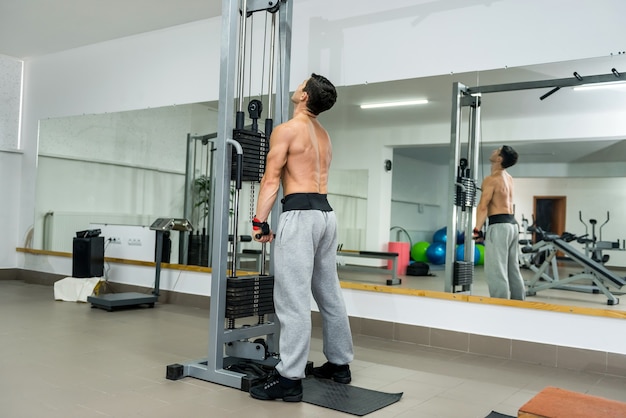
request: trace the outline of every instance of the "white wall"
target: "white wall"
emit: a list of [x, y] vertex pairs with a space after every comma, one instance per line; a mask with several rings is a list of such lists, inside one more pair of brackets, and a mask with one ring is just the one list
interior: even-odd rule
[[[419, 241], [432, 242], [432, 236], [434, 232], [447, 224], [448, 205], [447, 196], [448, 167], [417, 161], [403, 156], [395, 155], [393, 163], [393, 174], [391, 212], [391, 226], [399, 226], [408, 231], [413, 244]], [[395, 241], [396, 231], [391, 231], [390, 241]], [[401, 241], [406, 241], [406, 236], [400, 235]]]
[[622, 40], [624, 31], [620, 18], [626, 10], [626, 5], [618, 0], [578, 1], [575, 8], [568, 0], [467, 0], [461, 1], [395, 0], [391, 2], [348, 0], [307, 0], [294, 2], [294, 51], [292, 65], [292, 80], [302, 80], [302, 74], [317, 69], [327, 74], [340, 85], [352, 85], [418, 77], [559, 61], [607, 55], [624, 49]]
[[[580, 1], [573, 7], [571, 1], [509, 0], [434, 1], [410, 0], [383, 2], [375, 0], [304, 0], [295, 2], [291, 78], [293, 87], [312, 71], [326, 73], [340, 85], [345, 85], [574, 59], [607, 55], [622, 50], [625, 28], [620, 19], [626, 14], [626, 2], [619, 0]], [[134, 109], [217, 99], [220, 25], [218, 18], [31, 59], [26, 63], [22, 150], [23, 158], [7, 169], [2, 165], [1, 190], [16, 200], [17, 210], [11, 210], [8, 219], [1, 219], [0, 230], [18, 230], [1, 249], [11, 253], [33, 222], [35, 190], [38, 121], [43, 118]], [[424, 325], [436, 325], [488, 334], [507, 325], [510, 337], [547, 342], [552, 338], [541, 327], [526, 328], [524, 324], [560, 321], [559, 341], [581, 348], [600, 348], [621, 353], [612, 342], [603, 342], [597, 334], [616, 335], [615, 320], [533, 312], [531, 317], [513, 314], [512, 309], [439, 302], [418, 298], [394, 308], [385, 316], [422, 314]], [[368, 196], [379, 196], [368, 203], [368, 224], [374, 234], [366, 240], [371, 249], [388, 239], [392, 175], [383, 171], [382, 161], [392, 158], [392, 148], [374, 139], [365, 141], [355, 132], [338, 139], [337, 148], [368, 149], [360, 162], [337, 159], [335, 169], [368, 169]], [[30, 267], [23, 259], [9, 256], [1, 267]], [[463, 322], [437, 321], [442, 311], [449, 317], [464, 318]], [[68, 268], [44, 263], [39, 268], [54, 272]], [[206, 283], [191, 285], [190, 293], [201, 292]], [[366, 300], [355, 299], [354, 306], [362, 307]], [[484, 319], [472, 312], [491, 312]], [[387, 138], [382, 128], [378, 138]], [[131, 268], [124, 277], [134, 277]], [[377, 299], [384, 296], [371, 294], [366, 296]], [[384, 299], [393, 304], [398, 298]], [[507, 318], [496, 322], [494, 317]]]
[[18, 152], [9, 152], [0, 150], [0, 196], [2, 196], [2, 202], [0, 205], [0, 223], [3, 239], [0, 240], [0, 268], [15, 267], [17, 262], [15, 250], [17, 246], [27, 246], [31, 236], [32, 230], [28, 229], [24, 231], [20, 231], [16, 221], [20, 216], [20, 208], [18, 204], [20, 195], [20, 183], [16, 173], [20, 173], [22, 166], [22, 154]]
[[20, 216], [20, 207], [19, 202], [21, 187], [19, 175], [22, 165], [22, 154], [19, 150], [20, 130], [20, 116], [22, 93], [22, 74], [23, 66], [21, 61], [0, 54], [0, 196], [2, 196], [2, 204], [0, 204], [0, 227], [3, 232], [3, 238], [0, 242], [0, 266], [14, 266], [16, 261], [14, 249], [18, 242], [23, 245], [29, 233], [29, 228], [20, 229], [17, 222]]

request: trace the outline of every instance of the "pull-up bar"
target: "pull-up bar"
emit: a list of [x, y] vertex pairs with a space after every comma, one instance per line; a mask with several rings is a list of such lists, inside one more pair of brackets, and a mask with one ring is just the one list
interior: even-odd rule
[[464, 93], [471, 95], [481, 93], [489, 93], [513, 91], [546, 88], [553, 88], [553, 90], [546, 95], [542, 96], [542, 100], [562, 87], [573, 87], [592, 84], [620, 81], [626, 81], [626, 75], [619, 73], [614, 67], [611, 74], [595, 75], [582, 77], [576, 72], [574, 72], [574, 78], [566, 78], [514, 83], [510, 83], [472, 87], [468, 87]]

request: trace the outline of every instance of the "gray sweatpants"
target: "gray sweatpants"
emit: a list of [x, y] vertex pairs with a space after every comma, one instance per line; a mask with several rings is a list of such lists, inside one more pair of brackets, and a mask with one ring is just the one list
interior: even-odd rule
[[322, 318], [323, 334], [323, 351], [329, 362], [340, 365], [347, 364], [353, 360], [353, 345], [349, 323], [337, 273], [336, 261], [337, 241], [337, 226], [335, 213], [331, 211], [307, 210], [290, 210], [280, 215], [274, 248], [275, 271], [274, 296], [275, 311], [280, 324], [280, 361], [275, 368], [284, 377], [292, 379], [304, 378], [309, 353], [311, 332], [311, 292], [316, 302]]
[[508, 299], [525, 300], [525, 290], [523, 278], [519, 269], [518, 252], [519, 228], [517, 224], [505, 223], [499, 223], [488, 226], [485, 238], [485, 257], [484, 268], [489, 291], [491, 297]]

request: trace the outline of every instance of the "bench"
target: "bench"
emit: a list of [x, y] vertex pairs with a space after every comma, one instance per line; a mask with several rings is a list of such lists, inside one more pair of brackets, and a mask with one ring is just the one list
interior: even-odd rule
[[546, 387], [518, 410], [518, 418], [613, 418], [626, 417], [626, 403], [624, 403], [600, 397], [569, 391], [563, 389], [552, 387]]
[[397, 277], [397, 266], [399, 254], [394, 252], [376, 252], [368, 251], [346, 250], [337, 250], [337, 256], [346, 257], [371, 258], [391, 261], [391, 267], [380, 267], [364, 266], [348, 264], [343, 265], [338, 263], [338, 269], [371, 273], [390, 272], [392, 278], [386, 280], [386, 285], [396, 285], [401, 284], [401, 279]]

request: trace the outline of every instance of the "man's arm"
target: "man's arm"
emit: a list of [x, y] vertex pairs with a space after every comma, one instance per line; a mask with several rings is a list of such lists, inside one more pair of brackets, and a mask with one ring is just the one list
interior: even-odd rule
[[493, 181], [489, 176], [483, 180], [481, 196], [476, 212], [476, 221], [475, 230], [481, 230], [487, 218], [489, 205], [493, 197], [494, 193], [494, 185]]
[[[258, 195], [256, 211], [256, 218], [261, 222], [266, 222], [276, 199], [279, 190], [282, 172], [287, 162], [287, 157], [290, 143], [293, 135], [292, 130], [283, 124], [275, 128], [270, 138], [270, 148], [266, 160], [265, 172], [260, 184], [260, 190]], [[259, 230], [253, 230], [253, 238], [259, 233]], [[267, 240], [271, 242], [272, 232]]]

